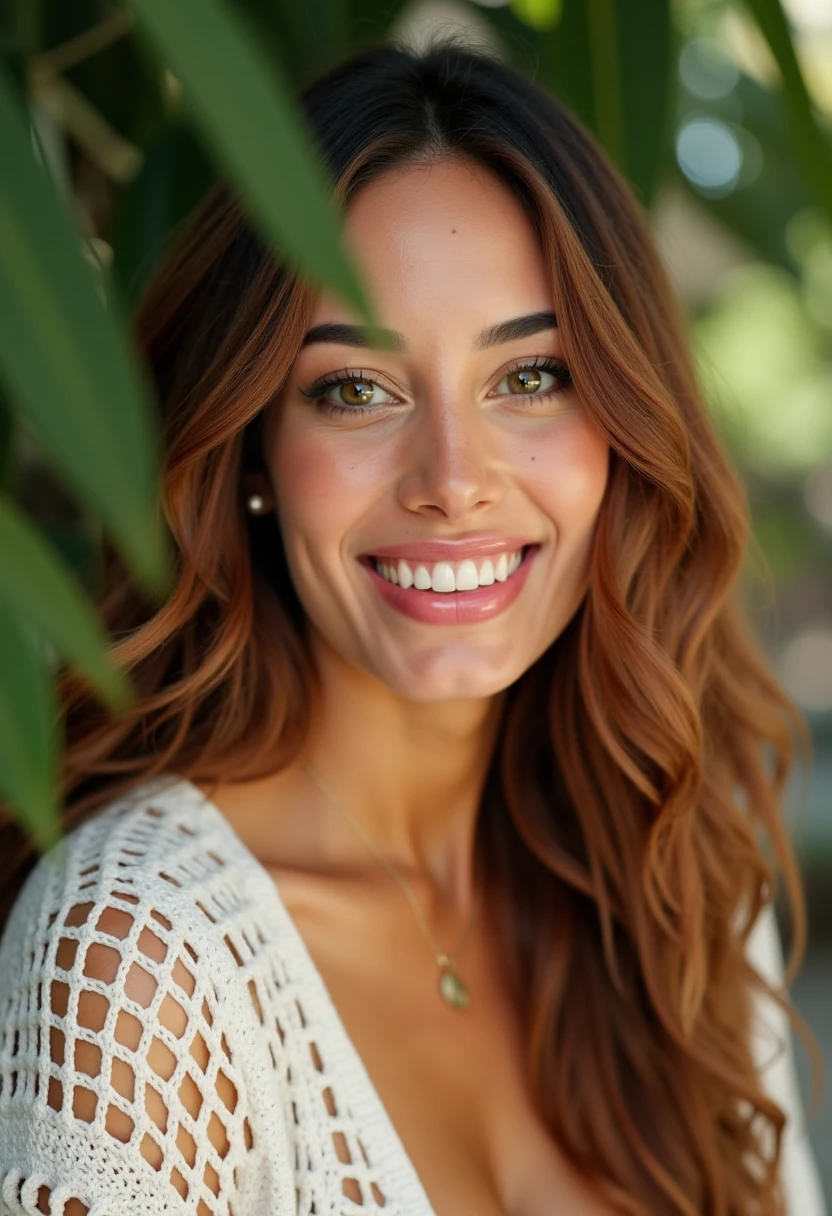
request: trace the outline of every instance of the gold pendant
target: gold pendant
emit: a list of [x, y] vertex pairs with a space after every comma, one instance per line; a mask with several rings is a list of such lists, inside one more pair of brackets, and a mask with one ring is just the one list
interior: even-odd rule
[[469, 994], [466, 986], [461, 978], [449, 965], [443, 968], [439, 981], [439, 991], [444, 1000], [454, 1008], [465, 1009], [469, 1003]]

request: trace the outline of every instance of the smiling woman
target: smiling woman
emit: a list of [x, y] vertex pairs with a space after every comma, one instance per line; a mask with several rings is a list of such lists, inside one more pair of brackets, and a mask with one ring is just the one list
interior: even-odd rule
[[[512, 685], [548, 649], [572, 617], [585, 591], [592, 537], [608, 477], [608, 441], [571, 382], [540, 242], [521, 202], [497, 174], [466, 158], [445, 158], [430, 164], [392, 167], [363, 188], [349, 207], [344, 237], [363, 267], [379, 316], [390, 322], [391, 352], [371, 352], [339, 302], [323, 294], [317, 299], [301, 351], [263, 421], [264, 471], [248, 475], [249, 488], [275, 507], [291, 579], [318, 644], [380, 682], [376, 695], [431, 702], [436, 723], [442, 701], [470, 701], [472, 708], [446, 711], [480, 718], [490, 698]], [[363, 366], [333, 370], [358, 345]]]
[[[420, 54], [392, 45], [357, 54], [313, 84], [301, 98], [345, 213], [344, 233], [390, 341], [378, 350], [347, 306], [277, 262], [252, 232], [237, 201], [221, 186], [195, 212], [140, 307], [135, 326], [158, 389], [167, 453], [160, 498], [178, 548], [177, 586], [158, 612], [141, 600], [108, 546], [101, 609], [140, 699], [114, 722], [69, 673], [64, 676], [66, 846], [37, 862], [9, 822], [0, 841], [0, 1027], [0, 1212], [343, 1214], [384, 1210], [387, 1216], [749, 1216], [821, 1216], [791, 1065], [787, 1000], [771, 903], [781, 874], [792, 900], [796, 959], [805, 937], [802, 894], [780, 805], [802, 719], [771, 675], [743, 612], [736, 585], [748, 532], [744, 492], [715, 435], [693, 376], [682, 320], [637, 204], [589, 135], [556, 101], [498, 62], [445, 42]], [[760, 1025], [772, 1010], [786, 1064], [775, 1082]]]

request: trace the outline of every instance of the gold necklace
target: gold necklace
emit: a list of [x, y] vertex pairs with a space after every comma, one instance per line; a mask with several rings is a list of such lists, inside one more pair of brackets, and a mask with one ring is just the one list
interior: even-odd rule
[[438, 987], [441, 997], [453, 1008], [466, 1009], [470, 999], [467, 987], [455, 968], [455, 961], [462, 950], [482, 901], [482, 892], [474, 902], [462, 938], [453, 956], [446, 954], [437, 944], [424, 917], [418, 901], [410, 885], [376, 847], [361, 825], [357, 823], [309, 762], [300, 761], [302, 769], [343, 815], [380, 862], [400, 885], [412, 907], [420, 927], [440, 969]]

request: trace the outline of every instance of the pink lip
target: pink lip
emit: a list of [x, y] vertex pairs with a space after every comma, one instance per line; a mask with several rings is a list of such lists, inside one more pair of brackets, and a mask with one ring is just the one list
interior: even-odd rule
[[469, 557], [485, 557], [504, 552], [508, 555], [523, 548], [531, 543], [528, 538], [508, 536], [472, 537], [467, 539], [462, 537], [451, 540], [435, 540], [403, 542], [376, 548], [368, 556], [426, 562], [459, 561]]
[[[492, 619], [507, 609], [518, 598], [540, 546], [533, 546], [526, 552], [518, 569], [504, 582], [481, 587], [473, 591], [445, 593], [407, 589], [389, 582], [376, 572], [371, 560], [363, 559], [361, 563], [381, 596], [390, 605], [405, 615], [423, 623], [443, 625], [469, 625]], [[378, 556], [396, 556], [393, 552], [382, 551]]]

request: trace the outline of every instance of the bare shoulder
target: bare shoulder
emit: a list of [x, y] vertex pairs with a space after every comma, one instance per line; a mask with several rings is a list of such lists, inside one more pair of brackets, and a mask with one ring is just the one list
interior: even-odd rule
[[303, 782], [298, 780], [297, 772], [290, 768], [253, 780], [216, 782], [196, 780], [192, 783], [221, 813], [247, 849], [265, 865], [300, 871], [314, 867], [314, 859], [320, 854], [320, 844], [312, 817], [303, 812]]

